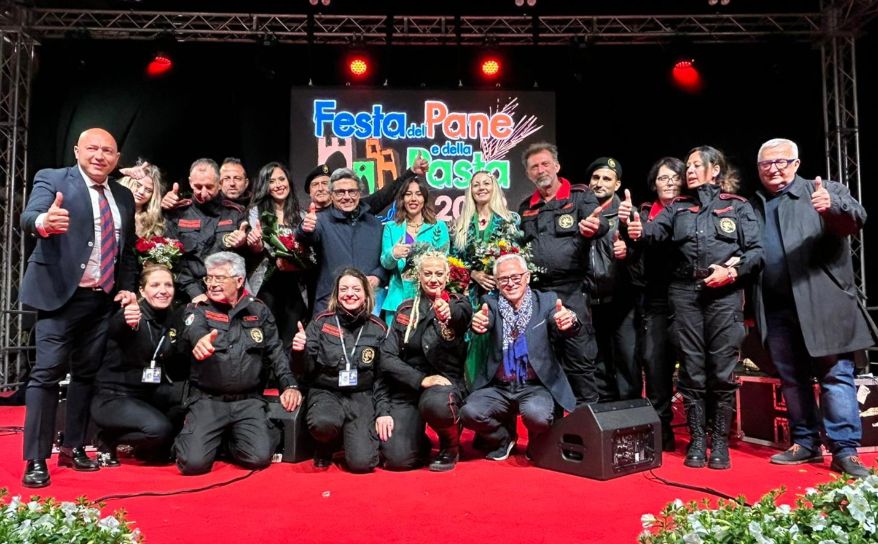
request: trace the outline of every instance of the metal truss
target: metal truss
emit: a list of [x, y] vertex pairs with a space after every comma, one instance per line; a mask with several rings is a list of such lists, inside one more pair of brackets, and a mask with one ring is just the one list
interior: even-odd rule
[[0, 17], [3, 25], [0, 29], [0, 230], [0, 271], [0, 342], [0, 389], [19, 384], [26, 368], [26, 333], [23, 329], [23, 314], [17, 299], [25, 264], [25, 250], [24, 237], [18, 223], [26, 202], [28, 184], [27, 155], [29, 107], [35, 40], [19, 25], [12, 24], [22, 12], [4, 12]]
[[91, 37], [104, 39], [147, 40], [170, 36], [182, 41], [256, 42], [269, 38], [281, 43], [343, 45], [355, 42], [367, 45], [384, 45], [389, 44], [419, 46], [454, 44], [480, 46], [487, 42], [499, 46], [552, 45], [569, 45], [573, 39], [585, 39], [596, 45], [621, 45], [666, 43], [673, 38], [686, 38], [693, 42], [733, 43], [758, 41], [766, 37], [780, 35], [802, 40], [813, 39], [823, 33], [822, 13], [730, 14], [628, 16], [466, 16], [340, 15], [205, 13], [56, 9], [34, 9], [27, 29], [43, 38], [62, 38], [73, 32], [87, 32]]

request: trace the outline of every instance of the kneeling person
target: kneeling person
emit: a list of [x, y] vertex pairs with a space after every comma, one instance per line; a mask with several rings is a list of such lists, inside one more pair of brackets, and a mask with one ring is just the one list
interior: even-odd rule
[[535, 291], [528, 286], [530, 276], [524, 259], [516, 253], [499, 257], [493, 269], [500, 296], [488, 295], [482, 307], [472, 318], [472, 330], [478, 334], [491, 333], [492, 345], [484, 370], [475, 378], [474, 388], [461, 412], [463, 424], [479, 434], [492, 460], [504, 460], [511, 454], [516, 439], [508, 424], [520, 412], [532, 445], [537, 437], [551, 427], [556, 413], [556, 404], [568, 411], [574, 410], [576, 399], [555, 353], [564, 352], [566, 342], [572, 342], [582, 325], [575, 314], [563, 306], [555, 293]]
[[181, 335], [182, 349], [192, 348], [191, 389], [184, 426], [175, 443], [178, 469], [185, 475], [206, 473], [210, 470], [224, 437], [228, 437], [228, 450], [233, 461], [248, 468], [265, 468], [280, 439], [267, 418], [267, 404], [262, 395], [266, 373], [265, 364], [269, 364], [283, 390], [280, 397], [281, 405], [288, 411], [293, 411], [300, 405], [302, 398], [277, 332], [274, 318], [266, 306], [244, 290], [245, 265], [242, 256], [229, 252], [219, 252], [205, 258], [208, 302], [189, 305], [184, 313], [184, 328]]
[[464, 337], [472, 316], [472, 308], [467, 298], [446, 292], [449, 268], [445, 253], [437, 251], [428, 251], [416, 259], [419, 286], [414, 299], [403, 301], [396, 311], [390, 331], [382, 345], [381, 379], [387, 392], [386, 398], [376, 398], [377, 415], [390, 415], [394, 423], [392, 432], [381, 436], [386, 469], [412, 469], [429, 453], [430, 443], [425, 434], [425, 424], [429, 424], [439, 437], [439, 452], [429, 465], [431, 471], [445, 471], [453, 469], [459, 457], [459, 409], [464, 389], [463, 370], [467, 349]]

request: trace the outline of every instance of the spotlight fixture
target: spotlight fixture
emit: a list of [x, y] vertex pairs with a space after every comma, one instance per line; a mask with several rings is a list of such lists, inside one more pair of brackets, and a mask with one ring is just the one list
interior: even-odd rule
[[695, 60], [692, 58], [683, 58], [676, 61], [671, 72], [671, 77], [674, 84], [680, 89], [686, 92], [695, 94], [702, 90], [704, 83], [701, 74], [695, 66]]
[[516, 7], [524, 7], [526, 3], [527, 7], [534, 7], [536, 4], [537, 0], [514, 0]]
[[161, 52], [157, 52], [153, 58], [148, 64], [146, 68], [146, 73], [149, 77], [154, 78], [160, 77], [170, 71], [173, 67], [173, 62], [168, 54]]
[[501, 63], [499, 59], [494, 57], [487, 57], [482, 60], [481, 67], [481, 72], [484, 77], [491, 79], [495, 78], [499, 75], [501, 67]]

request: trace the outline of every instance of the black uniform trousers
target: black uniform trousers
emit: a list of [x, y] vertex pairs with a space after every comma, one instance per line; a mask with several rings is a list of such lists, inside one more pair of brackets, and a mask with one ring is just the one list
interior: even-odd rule
[[598, 402], [598, 395], [595, 383], [595, 362], [598, 350], [590, 312], [586, 296], [582, 289], [582, 280], [567, 283], [537, 286], [535, 288], [556, 293], [564, 306], [575, 312], [582, 326], [576, 336], [564, 342], [560, 343], [562, 347], [556, 350], [556, 354], [570, 384], [578, 404]]
[[425, 389], [409, 401], [402, 399], [390, 399], [390, 414], [394, 422], [392, 437], [379, 445], [384, 458], [384, 468], [391, 470], [405, 470], [415, 468], [425, 460], [430, 451], [430, 442], [425, 433], [425, 428], [428, 423], [439, 436], [439, 448], [442, 449], [458, 445], [459, 433], [458, 421], [460, 416], [461, 394], [458, 388], [453, 386], [433, 386]]
[[673, 378], [677, 357], [669, 337], [669, 331], [671, 323], [671, 313], [667, 298], [645, 298], [638, 303], [636, 322], [637, 326], [636, 355], [639, 367], [643, 369], [647, 397], [658, 414], [663, 429], [670, 429], [673, 416], [672, 408], [673, 388]]
[[293, 338], [297, 331], [297, 324], [301, 321], [304, 327], [309, 316], [298, 281], [298, 274], [275, 270], [265, 283], [260, 287], [258, 298], [266, 304], [276, 319], [277, 329], [285, 351], [289, 352]]
[[24, 460], [44, 460], [51, 455], [59, 393], [59, 383], [70, 371], [71, 379], [67, 389], [67, 404], [63, 446], [80, 447], [84, 445], [85, 435], [89, 422], [89, 412], [93, 389], [93, 381], [105, 353], [109, 319], [112, 309], [112, 297], [102, 291], [89, 288], [77, 288], [70, 300], [56, 311], [38, 311], [36, 326], [36, 362], [27, 385], [24, 439]]
[[592, 318], [598, 350], [598, 354], [595, 366], [595, 382], [600, 402], [641, 398], [643, 387], [642, 372], [635, 359], [636, 333], [634, 322], [635, 304], [632, 297], [616, 297], [605, 303], [592, 305]]
[[702, 401], [733, 406], [737, 387], [734, 372], [738, 359], [739, 348], [745, 335], [743, 320], [743, 292], [734, 285], [717, 288], [713, 288], [672, 283], [668, 293], [673, 315], [672, 335], [682, 358], [678, 389], [686, 401]]
[[305, 421], [309, 431], [316, 441], [316, 455], [329, 458], [337, 447], [340, 439], [344, 450], [346, 465], [351, 472], [369, 472], [377, 466], [379, 461], [379, 442], [375, 426], [375, 413], [371, 391], [344, 393], [321, 389], [311, 388], [306, 397], [307, 412]]
[[185, 475], [195, 475], [209, 472], [224, 440], [232, 461], [249, 469], [260, 469], [268, 466], [280, 440], [280, 431], [269, 421], [266, 400], [257, 396], [235, 400], [224, 400], [220, 397], [213, 398], [194, 390], [190, 398], [183, 428], [175, 442], [176, 462], [181, 473]]
[[94, 397], [91, 406], [91, 416], [100, 430], [100, 440], [107, 448], [112, 448], [119, 444], [127, 444], [134, 447], [137, 458], [150, 461], [158, 461], [167, 460], [174, 437], [179, 429], [180, 412], [181, 406], [178, 399], [176, 404], [172, 398], [173, 385], [161, 384], [152, 391], [141, 393], [127, 393], [99, 390]]
[[529, 444], [553, 425], [555, 414], [555, 402], [549, 390], [540, 383], [504, 383], [495, 380], [490, 386], [479, 389], [469, 395], [461, 412], [461, 418], [465, 427], [472, 429], [482, 438], [486, 451], [494, 450], [514, 439], [514, 425], [510, 431], [508, 421], [514, 421], [519, 412], [528, 433]]

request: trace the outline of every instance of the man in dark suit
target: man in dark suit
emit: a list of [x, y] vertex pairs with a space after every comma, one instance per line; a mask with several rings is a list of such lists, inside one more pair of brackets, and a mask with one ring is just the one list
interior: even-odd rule
[[30, 257], [21, 288], [21, 302], [37, 310], [36, 339], [36, 362], [27, 385], [24, 457], [27, 463], [22, 485], [29, 487], [43, 487], [51, 483], [46, 460], [50, 455], [57, 407], [59, 383], [70, 370], [64, 438], [58, 464], [82, 471], [98, 471], [98, 463], [87, 456], [83, 448], [88, 421], [93, 379], [104, 354], [108, 320], [114, 301], [125, 305], [136, 300], [133, 292], [136, 281], [134, 202], [131, 191], [108, 178], [120, 157], [114, 137], [103, 129], [93, 128], [82, 133], [74, 150], [78, 164], [69, 168], [40, 170], [36, 175], [28, 204], [20, 219], [23, 230], [38, 240]]
[[523, 258], [515, 253], [498, 258], [494, 267], [494, 275], [501, 297], [488, 296], [480, 310], [474, 314], [471, 327], [476, 334], [491, 333], [493, 345], [483, 372], [474, 379], [473, 390], [461, 412], [461, 420], [465, 426], [477, 432], [491, 460], [506, 460], [515, 445], [515, 416], [521, 412], [523, 422], [528, 431], [529, 451], [536, 438], [551, 427], [556, 413], [556, 404], [568, 411], [575, 409], [576, 401], [568, 379], [555, 355], [563, 351], [565, 343], [574, 342], [581, 325], [575, 313], [564, 307], [555, 293], [535, 291], [528, 286], [530, 276]]

